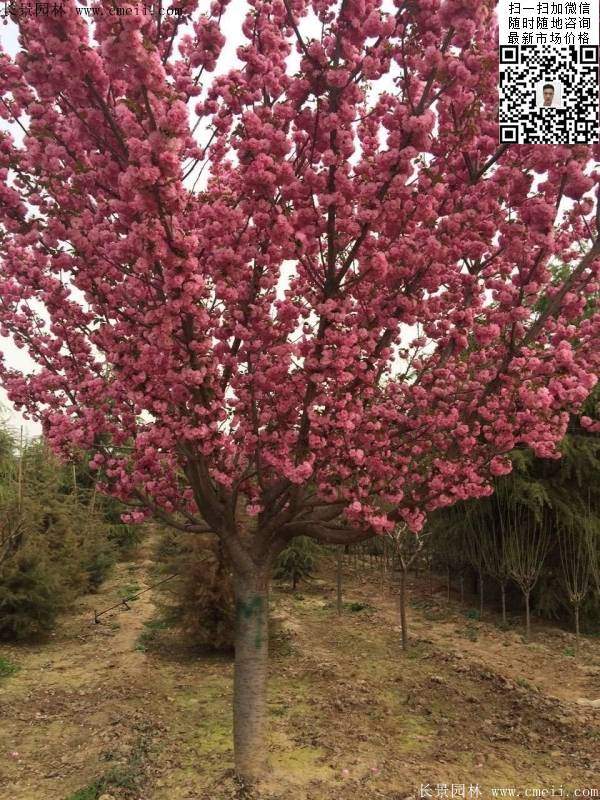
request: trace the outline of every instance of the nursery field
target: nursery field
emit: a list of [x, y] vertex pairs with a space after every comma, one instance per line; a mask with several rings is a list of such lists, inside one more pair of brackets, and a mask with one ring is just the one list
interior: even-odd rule
[[[563, 30], [562, 3], [536, 3], [536, 46], [525, 4], [478, 0], [181, 0], [146, 4], [126, 0], [63, 0], [49, 4], [5, 3], [0, 36], [0, 800], [477, 800], [497, 797], [600, 798], [600, 162], [597, 7], [569, 2]], [[553, 56], [538, 59], [549, 30]]]
[[378, 572], [344, 565], [344, 604], [341, 618], [336, 614], [335, 565], [324, 558], [315, 579], [293, 591], [279, 583], [273, 590], [269, 692], [270, 736], [270, 771], [258, 794], [242, 792], [234, 780], [231, 723], [232, 661], [225, 656], [204, 656], [185, 648], [176, 632], [161, 621], [161, 597], [156, 589], [93, 624], [93, 609], [104, 608], [156, 581], [152, 537], [143, 544], [130, 561], [120, 562], [97, 594], [80, 598], [71, 614], [62, 617], [55, 633], [44, 644], [3, 645], [0, 654], [0, 797], [12, 800], [220, 800], [243, 796], [277, 800], [397, 800], [427, 796], [510, 796], [511, 790], [599, 790], [600, 765], [600, 639], [583, 636], [580, 658], [575, 660], [572, 634], [534, 622], [531, 643], [525, 644], [518, 621], [504, 629], [493, 615], [480, 622], [470, 605], [446, 600], [444, 583], [409, 580], [410, 649], [401, 651], [394, 587], [382, 586]]

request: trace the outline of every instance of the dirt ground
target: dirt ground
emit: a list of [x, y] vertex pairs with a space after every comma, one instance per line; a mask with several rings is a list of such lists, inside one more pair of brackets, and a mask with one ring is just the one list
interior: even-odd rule
[[[430, 593], [413, 580], [409, 619], [411, 638], [409, 651], [401, 651], [394, 592], [382, 589], [379, 573], [345, 565], [343, 616], [336, 616], [333, 565], [325, 565], [317, 579], [293, 593], [283, 586], [274, 587], [270, 704], [270, 772], [258, 796], [263, 800], [399, 800], [422, 797], [492, 797], [497, 790], [554, 789], [555, 794], [596, 789], [600, 797], [600, 639], [584, 638], [580, 660], [573, 659], [573, 636], [556, 628], [535, 625], [532, 644], [524, 644], [519, 627], [502, 631], [494, 617], [479, 623], [454, 599], [448, 604], [441, 584]], [[228, 658], [199, 656], [183, 646], [175, 632], [161, 625], [156, 589], [93, 624], [93, 608], [101, 609], [153, 581], [150, 539], [134, 561], [119, 564], [98, 594], [82, 598], [74, 613], [64, 617], [55, 635], [43, 644], [0, 647], [0, 655], [18, 669], [0, 680], [0, 799], [7, 800], [220, 800], [239, 796], [232, 775], [230, 699], [233, 666]]]

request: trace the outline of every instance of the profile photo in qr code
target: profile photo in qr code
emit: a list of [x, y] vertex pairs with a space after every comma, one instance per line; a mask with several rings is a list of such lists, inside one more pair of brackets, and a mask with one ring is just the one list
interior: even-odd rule
[[556, 108], [562, 108], [562, 84], [558, 79], [539, 81], [536, 85], [536, 106], [539, 108], [545, 108], [549, 107]]

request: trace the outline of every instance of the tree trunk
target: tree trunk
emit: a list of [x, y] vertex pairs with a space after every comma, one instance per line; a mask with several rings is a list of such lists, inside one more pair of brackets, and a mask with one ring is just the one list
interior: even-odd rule
[[526, 623], [525, 641], [529, 644], [530, 638], [530, 593], [531, 592], [527, 591], [524, 593], [525, 597]]
[[406, 569], [401, 569], [400, 574], [399, 605], [400, 609], [401, 636], [402, 640], [402, 649], [406, 652], [408, 645], [406, 612]]
[[502, 581], [501, 586], [501, 592], [502, 614], [502, 621], [503, 625], [507, 625], [506, 608], [506, 585]]
[[450, 603], [451, 595], [451, 572], [450, 567], [448, 564], [446, 569], [447, 575], [447, 602]]
[[337, 559], [337, 611], [338, 615], [342, 615], [342, 553], [341, 548], [338, 548]]
[[580, 629], [579, 610], [579, 606], [580, 605], [576, 604], [574, 609], [575, 619], [575, 649], [576, 657], [579, 657], [580, 647]]
[[234, 574], [234, 582], [236, 605], [235, 655], [233, 718], [235, 767], [238, 775], [247, 786], [253, 784], [264, 770], [266, 758], [265, 733], [266, 707], [266, 688], [268, 657], [268, 600], [269, 574], [267, 570], [250, 575]]
[[479, 580], [479, 588], [480, 602], [479, 617], [480, 621], [483, 617], [484, 605], [484, 591], [483, 574], [481, 569], [478, 574]]
[[461, 573], [460, 578], [460, 599], [461, 605], [464, 605], [464, 575], [465, 574]]

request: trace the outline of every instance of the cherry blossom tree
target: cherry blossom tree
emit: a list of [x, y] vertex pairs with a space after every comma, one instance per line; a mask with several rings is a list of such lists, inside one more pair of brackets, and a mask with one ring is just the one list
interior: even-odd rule
[[[65, 0], [62, 15], [13, 16], [21, 50], [15, 57], [0, 50], [0, 332], [26, 351], [36, 365], [29, 371], [4, 359], [0, 379], [14, 405], [42, 424], [47, 439], [58, 452], [90, 449], [102, 490], [130, 504], [133, 521], [153, 516], [181, 530], [218, 535], [233, 565], [237, 606], [234, 724], [236, 769], [248, 781], [260, 774], [265, 752], [264, 733], [268, 589], [272, 562], [294, 535], [306, 535], [326, 543], [347, 544], [406, 525], [419, 531], [428, 511], [491, 493], [490, 479], [511, 469], [505, 454], [520, 443], [552, 457], [569, 419], [596, 383], [599, 317], [583, 313], [586, 295], [599, 289], [598, 146], [498, 145], [496, 29], [493, 0], [339, 0], [249, 0], [243, 18], [223, 0], [202, 7], [194, 0], [173, 0], [179, 13], [118, 13], [112, 0], [84, 8]], [[218, 68], [228, 29], [241, 39], [232, 68]], [[561, 280], [551, 266], [562, 263]]]

